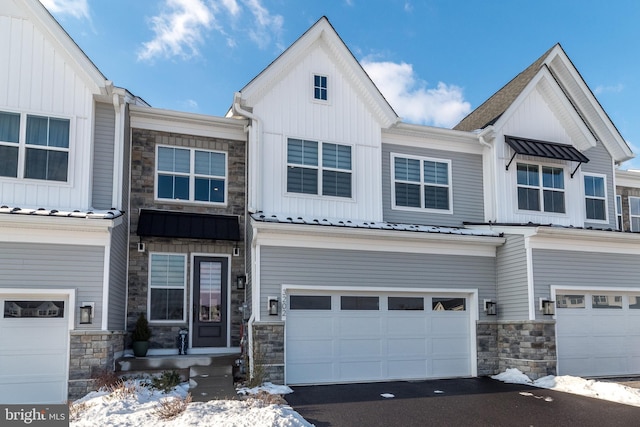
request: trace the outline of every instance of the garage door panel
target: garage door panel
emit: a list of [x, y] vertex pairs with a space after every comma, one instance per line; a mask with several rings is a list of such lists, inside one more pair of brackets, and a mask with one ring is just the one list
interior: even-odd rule
[[388, 373], [389, 377], [399, 379], [412, 379], [418, 377], [428, 377], [427, 364], [426, 359], [420, 360], [392, 360], [388, 361]]
[[422, 315], [407, 317], [389, 317], [387, 323], [387, 329], [397, 335], [402, 336], [413, 336], [418, 335], [425, 336], [430, 329], [430, 323], [425, 318], [425, 314], [420, 314]]
[[388, 341], [388, 345], [387, 354], [389, 357], [410, 355], [416, 357], [427, 357], [430, 345], [424, 340], [424, 336], [416, 336], [408, 339], [398, 338], [390, 338]]
[[354, 361], [341, 362], [339, 365], [339, 377], [341, 381], [358, 381], [379, 380], [384, 378], [382, 375], [382, 362], [380, 361], [352, 360]]
[[60, 403], [66, 401], [66, 388], [60, 380], [49, 382], [46, 381], [38, 382], [36, 387], [33, 383], [0, 384], [0, 394], [3, 398], [2, 404], [41, 404], [52, 403], [52, 396], [65, 396], [65, 398], [58, 401], [54, 401], [54, 403]]
[[468, 334], [469, 322], [468, 315], [462, 315], [456, 312], [454, 316], [437, 316], [432, 319], [431, 332], [433, 334], [448, 334], [452, 331], [456, 331], [457, 334]]
[[[312, 384], [322, 382], [329, 382], [333, 381], [334, 376], [333, 369], [334, 371], [334, 366], [333, 362], [323, 362], [325, 363], [310, 361], [307, 363], [296, 363], [287, 361], [287, 374], [292, 377], [297, 379], [297, 384]], [[324, 381], [319, 381], [319, 379], [324, 379]]]
[[312, 329], [314, 330], [314, 336], [320, 337], [324, 336], [329, 338], [333, 336], [333, 319], [315, 315], [307, 315], [309, 316], [302, 317], [295, 323], [288, 326], [288, 332], [293, 335], [298, 336], [303, 336], [305, 331]]
[[338, 334], [342, 337], [373, 337], [381, 335], [382, 328], [381, 321], [379, 316], [373, 316], [369, 315], [365, 316], [360, 315], [348, 316], [342, 314], [338, 320]]
[[468, 351], [469, 343], [467, 337], [442, 337], [440, 338], [433, 338], [432, 343], [433, 348], [432, 353], [435, 355], [440, 355], [444, 354], [449, 355], [466, 355]]
[[312, 359], [319, 360], [332, 360], [334, 352], [333, 350], [334, 342], [330, 339], [297, 339], [299, 340], [289, 342], [287, 346], [291, 346], [288, 352], [290, 359], [295, 362], [299, 360], [308, 360]]
[[380, 339], [351, 339], [347, 340], [339, 340], [339, 346], [338, 350], [340, 355], [343, 357], [362, 357], [363, 353], [368, 359], [373, 357], [378, 358], [381, 356], [381, 351], [382, 343]]
[[453, 358], [455, 357], [440, 358], [434, 357], [432, 360], [432, 372], [433, 376], [441, 377], [458, 376], [460, 372], [465, 372], [469, 371], [469, 359], [465, 357]]

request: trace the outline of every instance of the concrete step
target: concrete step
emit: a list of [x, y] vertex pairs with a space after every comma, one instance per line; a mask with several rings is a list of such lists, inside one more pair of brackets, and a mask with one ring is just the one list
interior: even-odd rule
[[155, 371], [189, 369], [193, 367], [204, 366], [211, 366], [231, 369], [235, 361], [240, 355], [171, 355], [169, 356], [126, 357], [117, 358], [115, 366], [117, 372], [140, 371], [154, 370]]

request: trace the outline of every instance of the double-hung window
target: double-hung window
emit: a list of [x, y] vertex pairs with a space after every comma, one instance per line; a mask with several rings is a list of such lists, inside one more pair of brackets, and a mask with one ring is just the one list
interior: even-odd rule
[[604, 176], [584, 174], [584, 179], [586, 218], [590, 220], [602, 221], [606, 221], [607, 217], [607, 211], [605, 177]]
[[394, 208], [413, 208], [431, 210], [442, 212], [451, 212], [451, 160], [411, 157], [391, 154], [392, 165]]
[[553, 213], [565, 213], [564, 170], [561, 168], [520, 163], [517, 163], [517, 185], [518, 209], [522, 210], [552, 212]]
[[288, 139], [287, 152], [287, 193], [296, 193], [340, 197], [348, 198], [352, 197], [352, 160], [351, 147], [346, 145], [296, 139]]
[[629, 203], [630, 227], [632, 232], [636, 232], [640, 231], [640, 197], [631, 196], [628, 199]]
[[[66, 182], [68, 178], [69, 148], [70, 140], [70, 120], [68, 119], [4, 112], [0, 112], [0, 176], [18, 178], [23, 178]], [[21, 140], [21, 120], [26, 120], [24, 140]], [[21, 146], [25, 147], [22, 151]]]
[[159, 146], [157, 150], [157, 166], [156, 170], [157, 184], [157, 198], [162, 199], [212, 203], [226, 203], [227, 163], [227, 153], [222, 152], [185, 148]]
[[171, 254], [151, 253], [149, 260], [149, 283], [148, 304], [149, 312], [148, 317], [150, 321], [185, 321], [186, 270], [187, 266], [186, 255], [180, 254]]

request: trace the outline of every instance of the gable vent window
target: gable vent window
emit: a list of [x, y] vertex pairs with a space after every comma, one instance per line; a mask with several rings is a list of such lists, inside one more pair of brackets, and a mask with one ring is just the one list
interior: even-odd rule
[[591, 220], [606, 221], [607, 217], [606, 200], [606, 193], [605, 178], [602, 176], [584, 175], [585, 196], [586, 218]]
[[314, 141], [295, 139], [289, 139], [287, 149], [287, 192], [307, 194], [350, 198], [352, 194], [352, 158], [350, 146], [330, 143], [321, 143]]
[[328, 100], [327, 81], [327, 77], [320, 75], [314, 75], [314, 99], [319, 100], [326, 101]]
[[528, 164], [517, 163], [518, 209], [522, 210], [552, 212], [553, 213], [565, 213], [564, 176], [564, 170], [560, 168]]

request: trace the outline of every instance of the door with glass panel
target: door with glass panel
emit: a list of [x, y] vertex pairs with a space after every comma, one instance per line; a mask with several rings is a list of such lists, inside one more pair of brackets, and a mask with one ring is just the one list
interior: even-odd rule
[[227, 345], [227, 287], [228, 259], [219, 257], [194, 257], [193, 310], [193, 328], [192, 347], [223, 347]]

